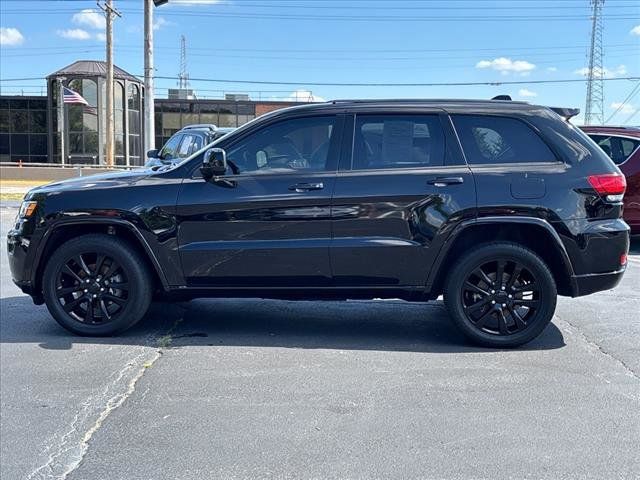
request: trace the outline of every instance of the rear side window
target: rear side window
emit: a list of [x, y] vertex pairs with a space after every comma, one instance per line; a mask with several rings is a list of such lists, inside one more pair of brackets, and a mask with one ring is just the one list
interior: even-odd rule
[[353, 168], [357, 170], [364, 169], [403, 168], [436, 166], [444, 165], [445, 147], [444, 133], [438, 115], [357, 115], [355, 125]]
[[464, 151], [468, 164], [503, 164], [529, 162], [556, 162], [557, 158], [534, 130], [524, 122], [514, 118], [476, 115], [451, 115]]
[[636, 140], [627, 138], [605, 135], [589, 135], [607, 155], [618, 165], [624, 163], [629, 157], [640, 145], [640, 140]]

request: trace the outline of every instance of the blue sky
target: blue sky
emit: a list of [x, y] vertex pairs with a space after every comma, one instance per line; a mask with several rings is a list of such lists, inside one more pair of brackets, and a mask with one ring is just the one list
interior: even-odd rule
[[[417, 97], [489, 98], [498, 94], [509, 94], [515, 98], [548, 105], [585, 107], [585, 83], [480, 86], [380, 87], [309, 85], [315, 83], [417, 83], [533, 81], [538, 80], [580, 79], [587, 64], [586, 56], [590, 29], [588, 0], [475, 0], [175, 0], [155, 10], [156, 76], [175, 77], [179, 71], [180, 35], [186, 36], [188, 72], [192, 78], [301, 82], [294, 85], [262, 85], [192, 81], [191, 85], [201, 98], [222, 96], [222, 91], [247, 92], [254, 98], [286, 98], [296, 90], [311, 91], [316, 98]], [[42, 77], [78, 59], [104, 59], [103, 21], [94, 1], [75, 0], [59, 1], [0, 0], [1, 49], [0, 54], [0, 79]], [[636, 0], [607, 0], [604, 7], [605, 76], [612, 78], [640, 76], [640, 3]], [[142, 0], [113, 0], [123, 16], [115, 20], [115, 63], [131, 73], [142, 75]], [[636, 85], [628, 79], [605, 82], [605, 118], [611, 117]], [[634, 96], [610, 119], [610, 123], [640, 123], [640, 94]], [[44, 83], [41, 79], [0, 83], [3, 93], [18, 91], [39, 92]], [[166, 88], [176, 86], [176, 80], [158, 80], [158, 96], [166, 96]]]

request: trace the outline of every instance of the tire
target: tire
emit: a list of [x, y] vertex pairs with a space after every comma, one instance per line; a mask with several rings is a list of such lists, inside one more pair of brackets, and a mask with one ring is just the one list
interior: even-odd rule
[[[444, 300], [453, 322], [469, 340], [478, 345], [495, 348], [513, 348], [529, 342], [539, 335], [553, 318], [557, 300], [557, 290], [553, 275], [543, 260], [532, 251], [520, 245], [507, 242], [482, 244], [458, 260], [454, 265], [445, 282]], [[502, 280], [497, 282], [498, 274]]]
[[88, 234], [73, 239], [65, 243], [56, 250], [47, 263], [43, 276], [43, 295], [49, 312], [62, 327], [78, 335], [85, 336], [110, 336], [121, 332], [131, 327], [141, 319], [147, 311], [152, 298], [153, 282], [144, 259], [126, 242], [110, 235], [96, 234]]

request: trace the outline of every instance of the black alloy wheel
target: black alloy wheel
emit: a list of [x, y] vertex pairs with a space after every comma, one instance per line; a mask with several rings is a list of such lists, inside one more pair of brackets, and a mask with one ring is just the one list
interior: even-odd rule
[[127, 302], [130, 301], [128, 280], [124, 271], [119, 263], [109, 256], [96, 252], [84, 252], [74, 256], [65, 263], [58, 272], [56, 284], [56, 295], [62, 307], [70, 316], [83, 323], [90, 324], [102, 324], [114, 321], [122, 313]]
[[534, 252], [524, 246], [508, 242], [498, 242], [479, 245], [458, 260], [453, 266], [445, 282], [444, 299], [452, 320], [469, 339], [482, 346], [505, 348], [515, 347], [530, 341], [539, 335], [552, 319], [557, 301], [557, 292], [554, 277], [545, 262]]
[[44, 270], [42, 285], [44, 298], [48, 309], [57, 322], [66, 329], [80, 335], [97, 336], [112, 335], [123, 331], [137, 323], [144, 315], [149, 307], [154, 289], [154, 281], [146, 260], [136, 248], [128, 242], [113, 235], [95, 234], [87, 234], [67, 241], [55, 250]]
[[518, 261], [498, 260], [480, 265], [468, 275], [462, 287], [462, 301], [467, 317], [475, 327], [485, 332], [497, 335], [509, 335], [526, 329], [529, 321], [533, 320], [541, 301], [540, 290], [536, 283], [535, 275]]

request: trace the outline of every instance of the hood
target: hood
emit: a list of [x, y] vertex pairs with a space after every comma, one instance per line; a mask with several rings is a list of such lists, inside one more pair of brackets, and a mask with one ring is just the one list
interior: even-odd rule
[[51, 183], [37, 187], [29, 191], [26, 198], [28, 199], [33, 195], [55, 193], [66, 191], [78, 191], [90, 189], [108, 188], [113, 187], [131, 185], [142, 179], [146, 178], [154, 172], [147, 169], [136, 169], [136, 170], [116, 172], [111, 172], [103, 174], [92, 175], [84, 177], [77, 177]]

